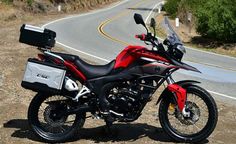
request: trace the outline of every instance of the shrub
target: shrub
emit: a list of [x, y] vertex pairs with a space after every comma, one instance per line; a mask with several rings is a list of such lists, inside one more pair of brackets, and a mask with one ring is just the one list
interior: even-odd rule
[[165, 4], [164, 3], [164, 8], [169, 15], [173, 18], [176, 17], [177, 13], [177, 11], [179, 3], [181, 0], [167, 0]]
[[235, 10], [236, 3], [234, 3], [234, 0], [223, 1], [221, 0], [209, 0], [196, 10], [196, 16], [197, 20], [196, 29], [202, 36], [218, 40], [218, 41], [227, 42], [236, 42], [236, 8]]
[[35, 0], [27, 0], [27, 5], [31, 7], [34, 1]]
[[7, 4], [12, 4], [13, 2], [13, 0], [0, 0], [3, 2]]
[[181, 0], [178, 7], [177, 16], [181, 21], [182, 22], [186, 24], [188, 23], [187, 18], [187, 16], [189, 12], [193, 14], [192, 17], [192, 22], [195, 23], [195, 13], [197, 9], [201, 6], [201, 4], [205, 3], [208, 0]]

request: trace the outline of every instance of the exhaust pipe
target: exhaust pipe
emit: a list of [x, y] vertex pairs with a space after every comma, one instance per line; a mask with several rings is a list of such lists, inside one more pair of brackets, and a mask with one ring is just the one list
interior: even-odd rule
[[65, 114], [67, 115], [76, 114], [82, 114], [87, 112], [91, 112], [93, 110], [90, 106], [86, 105], [81, 105], [83, 106], [79, 106], [78, 108], [72, 110], [68, 110]]

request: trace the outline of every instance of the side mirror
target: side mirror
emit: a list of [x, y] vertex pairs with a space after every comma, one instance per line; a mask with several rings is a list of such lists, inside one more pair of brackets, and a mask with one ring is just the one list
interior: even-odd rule
[[150, 26], [153, 28], [157, 27], [156, 26], [156, 22], [154, 18], [151, 18], [151, 21]]
[[136, 24], [140, 24], [144, 26], [147, 32], [148, 32], [148, 30], [144, 21], [141, 15], [136, 13], [134, 15], [134, 19], [136, 23]]
[[146, 26], [142, 17], [140, 14], [135, 13], [134, 15], [134, 19], [137, 25], [138, 24], [142, 24], [145, 28]]
[[155, 26], [156, 28], [156, 22], [154, 18], [151, 18], [150, 26], [153, 28], [154, 32], [154, 37], [156, 37], [156, 31]]

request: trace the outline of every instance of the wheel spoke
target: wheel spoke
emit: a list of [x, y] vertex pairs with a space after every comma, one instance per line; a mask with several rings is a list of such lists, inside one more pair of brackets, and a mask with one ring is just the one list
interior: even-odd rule
[[59, 128], [60, 128], [62, 133], [66, 131], [63, 127], [64, 126], [59, 126]]
[[[50, 96], [42, 102], [41, 106], [39, 107], [38, 114], [38, 119], [42, 128], [47, 131], [54, 134], [61, 133], [63, 133], [70, 129], [75, 121], [76, 117], [76, 115], [69, 115], [68, 117], [54, 118], [51, 117], [52, 112], [57, 106], [58, 105], [63, 104], [63, 106], [67, 102], [65, 97], [61, 96]], [[64, 102], [59, 102], [59, 101], [63, 101]], [[59, 103], [56, 102], [58, 101]], [[51, 104], [49, 103], [52, 102]]]
[[195, 124], [193, 124], [195, 128], [196, 127], [198, 130], [202, 130]]
[[[194, 93], [187, 93], [187, 98], [186, 105], [189, 105], [189, 109], [193, 114], [193, 116], [196, 116], [196, 120], [194, 117], [189, 118], [191, 119], [182, 118], [181, 116], [176, 116], [180, 114], [175, 114], [172, 116], [171, 117], [169, 113], [168, 115], [168, 118], [171, 125], [177, 131], [183, 134], [187, 134], [188, 135], [197, 133], [203, 129], [206, 124], [209, 117], [209, 113], [208, 108], [206, 104], [200, 96]], [[180, 115], [182, 115], [181, 113]]]

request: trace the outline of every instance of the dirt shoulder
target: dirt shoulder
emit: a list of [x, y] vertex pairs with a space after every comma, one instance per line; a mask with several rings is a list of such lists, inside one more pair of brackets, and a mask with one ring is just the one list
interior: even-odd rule
[[[178, 29], [175, 25], [175, 20], [173, 19], [169, 19], [169, 21], [172, 26], [174, 30], [178, 35], [185, 45], [190, 47], [206, 51], [229, 56], [236, 57], [236, 43], [227, 44], [223, 44], [206, 38], [201, 37], [196, 31], [194, 27], [190, 27], [180, 22]], [[166, 16], [166, 13], [164, 12], [160, 12], [162, 13], [158, 15], [156, 19], [157, 19], [158, 24], [163, 21], [164, 16]], [[159, 37], [165, 37], [163, 34], [163, 30], [161, 30], [161, 31], [157, 29], [159, 33]], [[159, 26], [158, 28], [160, 28]]]
[[[7, 143], [24, 143], [28, 144], [33, 143], [41, 143], [37, 137], [33, 135], [28, 126], [27, 117], [27, 109], [29, 104], [35, 93], [24, 89], [20, 86], [25, 67], [26, 62], [29, 57], [36, 57], [38, 51], [33, 47], [18, 43], [19, 35], [19, 29], [22, 23], [27, 23], [35, 25], [40, 25], [48, 22], [52, 20], [67, 16], [67, 14], [62, 14], [58, 15], [50, 15], [28, 16], [22, 19], [17, 19], [9, 21], [0, 22], [0, 143], [4, 144]], [[103, 127], [104, 123], [100, 120], [94, 120], [90, 118], [86, 121], [85, 128], [79, 133], [81, 134], [77, 136], [69, 143], [98, 143], [96, 142], [112, 143], [172, 143], [170, 138], [164, 133], [157, 118], [157, 112], [158, 108], [155, 104], [156, 101], [160, 92], [158, 91], [151, 102], [146, 106], [143, 114], [136, 122], [127, 124], [121, 123], [115, 124], [113, 128], [114, 134], [108, 136], [104, 134]], [[235, 134], [236, 136], [236, 106], [230, 105], [221, 101], [217, 101], [219, 113], [219, 120], [216, 129], [206, 142], [213, 143], [236, 143]], [[63, 49], [57, 48], [54, 50], [60, 51]]]

